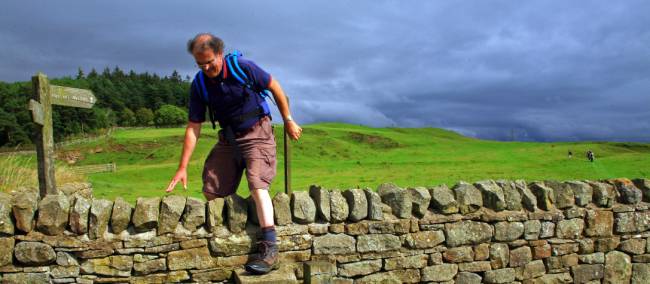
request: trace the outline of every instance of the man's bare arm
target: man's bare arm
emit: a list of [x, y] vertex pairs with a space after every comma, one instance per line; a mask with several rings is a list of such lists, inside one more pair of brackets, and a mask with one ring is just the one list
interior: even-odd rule
[[200, 136], [201, 128], [201, 123], [191, 122], [191, 120], [186, 128], [184, 141], [182, 153], [180, 162], [177, 171], [175, 175], [172, 179], [166, 190], [167, 192], [171, 192], [179, 181], [181, 181], [183, 185], [184, 189], [187, 189], [187, 168], [188, 164], [197, 142]]
[[278, 81], [272, 78], [272, 80], [269, 86], [269, 90], [271, 91], [274, 96], [278, 109], [283, 117], [285, 128], [290, 137], [295, 140], [298, 140], [302, 132], [302, 128], [292, 119], [288, 102], [286, 97]]

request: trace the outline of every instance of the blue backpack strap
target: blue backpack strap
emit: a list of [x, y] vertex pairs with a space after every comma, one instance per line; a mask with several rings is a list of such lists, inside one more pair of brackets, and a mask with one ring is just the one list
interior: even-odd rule
[[202, 94], [202, 96], [204, 100], [204, 102], [208, 103], [209, 102], [208, 98], [208, 94], [207, 89], [204, 82], [203, 75], [203, 71], [199, 71], [196, 75], [195, 80], [198, 84], [200, 88], [201, 89], [199, 89]]
[[270, 110], [268, 105], [265, 100], [266, 98], [270, 98], [275, 105], [275, 102], [270, 95], [270, 91], [265, 89], [261, 91], [255, 90], [251, 81], [243, 70], [240, 66], [238, 62], [238, 58], [242, 56], [241, 52], [236, 50], [226, 56], [226, 64], [228, 69], [235, 79], [241, 84], [259, 94], [263, 99], [260, 104], [265, 114], [270, 114]]
[[226, 58], [226, 63], [227, 67], [230, 72], [240, 84], [250, 87], [251, 85], [248, 77], [243, 71], [240, 67], [238, 63], [238, 57], [242, 55], [236, 51], [235, 52], [227, 55]]
[[213, 129], [216, 129], [216, 127], [214, 115], [211, 108], [209, 100], [209, 95], [203, 79], [203, 71], [198, 71], [195, 77], [194, 83], [198, 84], [199, 90], [204, 101], [208, 109], [209, 116], [212, 124]]

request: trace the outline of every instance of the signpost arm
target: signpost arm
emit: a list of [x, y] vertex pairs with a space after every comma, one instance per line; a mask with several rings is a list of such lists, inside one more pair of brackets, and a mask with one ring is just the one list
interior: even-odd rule
[[49, 94], [50, 88], [47, 76], [39, 72], [38, 74], [32, 77], [33, 95], [33, 99], [42, 105], [42, 125], [36, 125], [36, 134], [35, 139], [38, 164], [38, 168], [39, 190], [41, 198], [48, 194], [57, 194], [55, 179], [54, 162], [53, 125], [52, 127], [52, 108]]

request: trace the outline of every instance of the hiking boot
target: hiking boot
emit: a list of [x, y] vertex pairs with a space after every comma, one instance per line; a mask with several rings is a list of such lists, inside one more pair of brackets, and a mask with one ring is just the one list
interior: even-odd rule
[[278, 249], [277, 245], [273, 242], [269, 241], [259, 241], [258, 244], [259, 255], [254, 256], [245, 266], [246, 271], [253, 274], [266, 274], [272, 270], [277, 269], [279, 265], [278, 260]]

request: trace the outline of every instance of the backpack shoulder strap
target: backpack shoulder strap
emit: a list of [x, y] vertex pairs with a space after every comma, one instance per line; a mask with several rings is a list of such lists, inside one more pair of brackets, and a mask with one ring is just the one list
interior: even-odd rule
[[198, 84], [199, 90], [201, 93], [205, 103], [209, 102], [208, 101], [208, 94], [207, 89], [204, 82], [203, 76], [203, 72], [202, 71], [198, 71], [196, 75], [194, 81]]
[[271, 99], [274, 104], [276, 104], [270, 95], [269, 96], [270, 91], [263, 89], [255, 88], [255, 84], [251, 81], [249, 77], [243, 70], [240, 66], [238, 61], [241, 56], [242, 58], [242, 53], [236, 50], [231, 53], [225, 56], [226, 66], [227, 69], [240, 84], [258, 94], [262, 99], [260, 103], [258, 111], [259, 113], [254, 115], [265, 114], [269, 114], [271, 113], [269, 108], [265, 101], [266, 97], [267, 98]]
[[209, 100], [209, 96], [204, 80], [203, 71], [199, 71], [196, 75], [194, 81], [197, 84], [202, 97], [204, 102], [207, 106], [210, 119], [213, 129], [216, 129], [216, 126], [214, 114], [211, 107]]
[[252, 89], [253, 85], [250, 79], [240, 66], [238, 60], [242, 55], [239, 51], [235, 51], [225, 56], [226, 65], [228, 70], [239, 83], [247, 87]]

